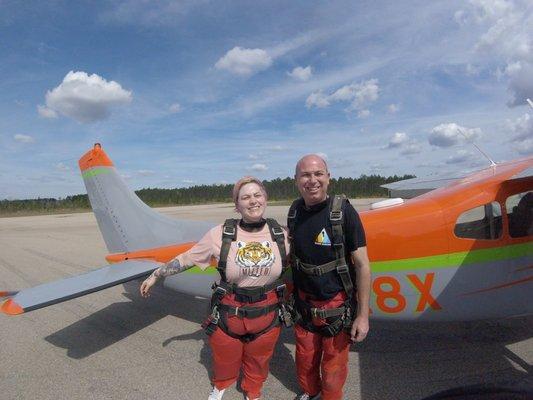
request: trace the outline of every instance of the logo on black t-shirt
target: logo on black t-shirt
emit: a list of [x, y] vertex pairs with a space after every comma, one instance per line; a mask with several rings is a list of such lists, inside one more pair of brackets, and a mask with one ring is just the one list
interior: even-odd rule
[[331, 241], [327, 233], [325, 228], [323, 228], [318, 235], [315, 240], [315, 244], [318, 245], [329, 246], [331, 245]]

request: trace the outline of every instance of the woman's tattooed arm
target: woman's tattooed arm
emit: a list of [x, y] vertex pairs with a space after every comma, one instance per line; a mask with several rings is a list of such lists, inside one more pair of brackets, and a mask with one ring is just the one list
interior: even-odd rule
[[177, 259], [174, 259], [156, 269], [152, 274], [156, 279], [164, 278], [165, 277], [182, 272], [192, 267], [193, 266], [182, 266]]

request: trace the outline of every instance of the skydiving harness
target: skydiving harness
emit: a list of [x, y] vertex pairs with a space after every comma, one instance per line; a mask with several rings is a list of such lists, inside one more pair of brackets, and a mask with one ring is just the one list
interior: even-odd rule
[[[279, 278], [270, 284], [258, 287], [239, 287], [235, 284], [227, 281], [226, 272], [227, 260], [231, 243], [236, 240], [238, 219], [227, 219], [223, 225], [221, 250], [217, 269], [221, 277], [220, 284], [213, 284], [213, 293], [210, 305], [212, 311], [202, 326], [208, 335], [212, 335], [218, 327], [229, 336], [245, 342], [249, 342], [282, 323], [286, 326], [292, 326], [291, 314], [285, 307], [285, 294], [286, 286], [282, 278], [288, 267], [287, 256], [284, 231], [276, 220], [268, 218], [266, 220], [272, 239], [277, 245], [281, 256], [282, 270]], [[278, 315], [274, 317], [270, 325], [259, 332], [242, 335], [235, 334], [228, 329], [226, 315], [234, 315], [240, 318], [247, 318], [252, 319], [267, 315], [277, 309]], [[234, 294], [236, 300], [248, 303], [254, 303], [267, 299], [267, 293], [273, 290], [276, 292], [278, 302], [270, 305], [256, 307], [247, 305], [240, 307], [222, 304], [222, 300], [226, 295]]]
[[[293, 320], [307, 330], [328, 337], [335, 336], [344, 329], [350, 329], [355, 313], [356, 300], [353, 291], [354, 287], [346, 261], [345, 246], [345, 236], [343, 230], [344, 217], [343, 212], [347, 200], [345, 195], [335, 195], [330, 202], [329, 219], [332, 230], [332, 245], [335, 255], [335, 260], [321, 265], [308, 264], [301, 261], [294, 253], [295, 246], [293, 237], [295, 230], [297, 214], [297, 210], [305, 204], [302, 198], [295, 200], [291, 206], [288, 216], [289, 239], [291, 244], [290, 257], [293, 268], [309, 276], [320, 276], [335, 270], [340, 278], [347, 298], [341, 307], [328, 309], [317, 308], [300, 298], [297, 289], [294, 293], [295, 306], [293, 312]], [[326, 320], [326, 326], [317, 326], [312, 323], [312, 318], [320, 318]]]

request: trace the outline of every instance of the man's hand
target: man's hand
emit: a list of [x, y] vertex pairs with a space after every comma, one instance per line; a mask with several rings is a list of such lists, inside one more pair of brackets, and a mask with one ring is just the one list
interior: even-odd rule
[[358, 316], [354, 321], [350, 333], [350, 338], [352, 342], [362, 342], [366, 337], [369, 330], [369, 319], [362, 316]]

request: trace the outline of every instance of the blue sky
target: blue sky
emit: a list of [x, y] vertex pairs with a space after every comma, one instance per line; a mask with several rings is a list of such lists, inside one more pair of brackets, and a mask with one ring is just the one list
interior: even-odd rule
[[533, 2], [525, 0], [426, 1], [265, 1], [152, 1], [30, 2], [0, 1], [0, 199], [59, 197], [86, 192], [77, 167], [77, 159], [99, 141], [131, 187], [183, 187], [197, 184], [230, 183], [248, 173], [263, 179], [292, 176], [296, 160], [306, 153], [323, 153], [334, 177], [377, 173], [383, 175], [412, 173], [421, 176], [468, 170], [489, 165], [468, 141], [473, 140], [497, 162], [533, 155], [533, 111], [526, 103], [526, 98], [533, 98]]

